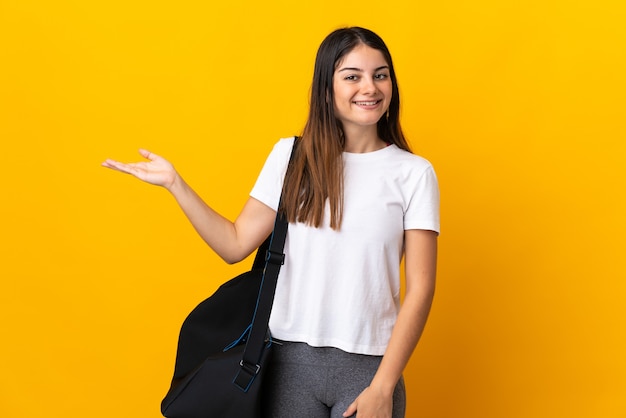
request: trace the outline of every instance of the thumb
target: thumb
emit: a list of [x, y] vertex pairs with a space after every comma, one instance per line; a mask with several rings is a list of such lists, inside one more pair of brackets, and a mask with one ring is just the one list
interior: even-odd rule
[[343, 414], [343, 417], [347, 417], [345, 418], [352, 416], [356, 413], [357, 409], [357, 405], [355, 400], [347, 409]]
[[159, 156], [145, 149], [139, 149], [139, 153], [145, 158], [151, 161], [153, 161], [159, 157]]

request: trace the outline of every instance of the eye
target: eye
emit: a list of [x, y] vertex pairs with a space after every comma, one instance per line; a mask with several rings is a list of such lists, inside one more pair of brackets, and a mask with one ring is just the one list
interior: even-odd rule
[[351, 81], [356, 81], [358, 78], [358, 76], [353, 74], [349, 75], [348, 74], [345, 78], [344, 76], [344, 80]]
[[389, 76], [389, 75], [384, 73], [374, 74], [374, 78], [378, 80], [383, 80], [388, 78]]

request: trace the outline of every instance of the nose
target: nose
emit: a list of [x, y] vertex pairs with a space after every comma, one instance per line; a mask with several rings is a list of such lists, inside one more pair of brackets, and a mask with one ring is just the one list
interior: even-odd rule
[[377, 92], [377, 87], [375, 81], [373, 77], [363, 77], [362, 80], [363, 80], [362, 89], [363, 93], [367, 93], [372, 94]]

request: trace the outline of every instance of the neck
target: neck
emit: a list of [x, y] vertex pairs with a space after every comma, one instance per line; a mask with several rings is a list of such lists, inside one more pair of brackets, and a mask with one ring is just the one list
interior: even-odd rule
[[375, 126], [364, 129], [353, 129], [350, 131], [344, 131], [345, 141], [345, 146], [344, 151], [350, 153], [365, 153], [379, 150], [388, 145], [378, 137], [376, 126]]

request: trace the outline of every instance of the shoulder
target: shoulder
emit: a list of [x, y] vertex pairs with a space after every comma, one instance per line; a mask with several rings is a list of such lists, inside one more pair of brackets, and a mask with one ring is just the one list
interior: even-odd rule
[[415, 174], [418, 173], [423, 173], [429, 171], [435, 171], [430, 161], [423, 157], [401, 149], [394, 145], [390, 145], [389, 161], [392, 162], [402, 170], [408, 170]]
[[286, 166], [290, 156], [292, 148], [294, 143], [295, 137], [286, 137], [278, 140], [274, 145], [266, 159], [265, 166], [271, 166], [285, 168], [282, 166]]
[[274, 153], [282, 155], [287, 154], [287, 155], [290, 153], [293, 146], [295, 140], [295, 136], [291, 136], [293, 137], [288, 137], [279, 139], [275, 144], [273, 148], [272, 153]]

